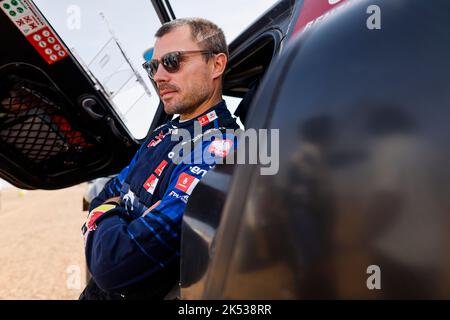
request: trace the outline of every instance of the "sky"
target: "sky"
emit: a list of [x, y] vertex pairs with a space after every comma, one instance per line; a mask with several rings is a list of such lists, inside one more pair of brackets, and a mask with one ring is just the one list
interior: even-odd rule
[[[154, 114], [159, 103], [159, 99], [142, 67], [144, 51], [153, 46], [155, 33], [160, 24], [150, 0], [136, 0], [130, 1], [112, 0], [33, 0], [69, 48], [73, 50], [89, 68], [92, 72], [113, 94], [112, 99], [117, 111], [122, 117], [133, 135], [139, 139], [144, 138], [147, 132]], [[223, 29], [228, 43], [235, 39], [239, 34], [277, 1], [273, 0], [252, 0], [248, 1], [226, 0], [202, 0], [170, 0], [171, 4], [176, 17], [202, 17], [213, 21]], [[131, 69], [121, 54], [114, 42], [107, 43], [111, 36], [111, 31], [113, 32], [137, 71], [141, 74], [151, 95], [146, 95], [143, 87], [136, 82]], [[238, 103], [239, 99], [231, 99], [225, 98], [232, 112]], [[105, 54], [109, 57], [107, 65], [101, 63], [105, 61]], [[107, 22], [99, 15], [101, 11], [106, 18]]]

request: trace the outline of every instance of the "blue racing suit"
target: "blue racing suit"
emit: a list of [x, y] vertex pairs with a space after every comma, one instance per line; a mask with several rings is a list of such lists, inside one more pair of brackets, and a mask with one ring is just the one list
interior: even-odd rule
[[[189, 196], [197, 183], [217, 162], [218, 157], [224, 157], [236, 148], [236, 136], [225, 132], [225, 129], [235, 129], [239, 128], [223, 100], [197, 118], [181, 122], [177, 119], [170, 121], [154, 130], [142, 145], [129, 164], [114, 178], [107, 183], [102, 191], [91, 203], [89, 216], [82, 228], [85, 241], [85, 252], [88, 269], [98, 287], [108, 292], [121, 292], [121, 288], [132, 286], [147, 279], [161, 279], [160, 273], [172, 266], [179, 281], [180, 236], [182, 216]], [[173, 149], [184, 141], [180, 134], [182, 129], [187, 130], [192, 138], [184, 146], [191, 145], [191, 153]], [[120, 196], [120, 202], [103, 203], [109, 198]], [[159, 205], [143, 216], [146, 211], [160, 200]], [[211, 132], [217, 136], [209, 140], [204, 138]], [[152, 280], [145, 285], [153, 286]], [[194, 132], [194, 126], [201, 131]]]

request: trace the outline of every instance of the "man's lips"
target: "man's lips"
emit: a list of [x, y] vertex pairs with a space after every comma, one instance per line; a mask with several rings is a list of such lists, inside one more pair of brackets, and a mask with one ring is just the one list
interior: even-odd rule
[[177, 90], [163, 90], [161, 91], [160, 92], [160, 96], [161, 98], [166, 95], [173, 93], [177, 92], [175, 91]]

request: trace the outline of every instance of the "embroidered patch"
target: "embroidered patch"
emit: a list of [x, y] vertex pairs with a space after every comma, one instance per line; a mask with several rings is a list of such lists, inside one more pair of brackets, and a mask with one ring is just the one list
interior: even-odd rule
[[153, 173], [146, 181], [143, 186], [150, 194], [153, 194], [156, 188], [157, 184], [159, 180]]
[[217, 119], [218, 117], [215, 111], [211, 111], [205, 115], [198, 118], [196, 119], [200, 122], [201, 126], [203, 126]]
[[109, 205], [101, 205], [92, 210], [89, 214], [86, 222], [87, 230], [90, 231], [96, 230], [97, 226], [95, 223], [98, 218], [108, 211], [116, 207], [115, 205], [111, 205], [107, 204]]
[[160, 133], [151, 140], [147, 147], [154, 147], [160, 143], [165, 136], [162, 130]]
[[192, 191], [200, 180], [186, 173], [182, 173], [179, 177], [177, 182], [175, 186], [175, 188], [184, 192], [190, 195]]
[[156, 175], [161, 176], [162, 173], [166, 166], [167, 166], [168, 162], [165, 160], [163, 160], [158, 166], [155, 170]]
[[229, 139], [224, 139], [226, 140], [214, 140], [210, 145], [208, 149], [209, 152], [217, 156], [222, 157], [226, 157], [228, 154], [230, 150], [233, 145], [233, 141]]

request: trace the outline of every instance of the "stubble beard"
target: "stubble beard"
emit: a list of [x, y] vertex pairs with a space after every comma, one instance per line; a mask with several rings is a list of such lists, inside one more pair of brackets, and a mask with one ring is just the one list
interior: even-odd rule
[[190, 114], [194, 112], [198, 107], [208, 99], [210, 95], [210, 91], [207, 86], [203, 83], [199, 83], [199, 84], [195, 86], [190, 88], [187, 96], [183, 97], [182, 101], [177, 101], [172, 105], [165, 107], [165, 112], [168, 114]]

